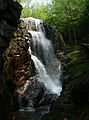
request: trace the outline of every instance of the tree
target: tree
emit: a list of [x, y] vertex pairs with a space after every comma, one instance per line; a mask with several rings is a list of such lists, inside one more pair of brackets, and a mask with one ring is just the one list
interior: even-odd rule
[[51, 10], [49, 11], [50, 17], [49, 16], [47, 20], [50, 24], [54, 24], [59, 30], [60, 31], [66, 36], [70, 43], [73, 43], [74, 40], [77, 45], [77, 35], [75, 35], [79, 32], [77, 28], [80, 20], [84, 13], [84, 9], [85, 5], [84, 6], [85, 0], [70, 0], [72, 1], [68, 0], [52, 0]]
[[88, 0], [52, 0], [52, 3], [46, 5], [42, 3], [43, 4], [34, 4], [30, 5], [31, 0], [27, 0], [27, 2], [24, 1], [26, 0], [20, 0], [23, 4], [24, 2], [26, 3], [22, 6], [24, 7], [22, 14], [22, 17], [33, 17], [38, 18], [44, 20], [50, 24], [56, 27], [56, 29], [57, 29], [61, 32], [64, 37], [65, 41], [71, 44], [72, 43], [78, 44], [77, 43], [78, 40], [79, 42], [79, 39], [83, 39], [84, 35], [87, 36], [89, 29], [88, 24], [89, 26], [89, 4]]

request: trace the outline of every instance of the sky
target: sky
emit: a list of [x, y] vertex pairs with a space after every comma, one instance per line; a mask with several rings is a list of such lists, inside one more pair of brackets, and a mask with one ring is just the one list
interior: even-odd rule
[[[31, 1], [30, 4], [30, 5], [37, 4], [43, 4], [41, 3], [47, 4], [51, 3], [51, 0], [28, 0]], [[21, 4], [23, 5], [21, 6], [25, 6], [27, 3], [27, 2], [25, 2]]]
[[51, 2], [51, 0], [32, 0], [32, 3], [36, 3], [36, 2], [41, 4], [42, 3], [46, 4]]

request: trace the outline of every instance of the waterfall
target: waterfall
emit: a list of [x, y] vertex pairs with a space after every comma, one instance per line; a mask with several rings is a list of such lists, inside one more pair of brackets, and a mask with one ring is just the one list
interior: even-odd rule
[[[36, 72], [36, 76], [29, 78], [21, 89], [18, 89], [18, 95], [19, 107], [19, 111], [26, 111], [35, 112], [34, 115], [38, 110], [39, 112], [41, 106], [40, 116], [44, 113], [47, 112], [49, 112], [49, 107], [50, 103], [54, 100], [59, 96], [62, 89], [62, 86], [60, 78], [61, 72], [61, 64], [59, 60], [57, 59], [55, 54], [54, 53], [53, 47], [51, 41], [46, 37], [45, 30], [43, 25], [43, 21], [38, 19], [32, 18], [23, 18], [24, 24], [26, 24], [26, 28], [29, 35], [29, 42], [31, 43], [28, 50], [35, 67]], [[46, 107], [46, 112], [45, 110]], [[32, 36], [32, 40], [31, 38]]]
[[36, 68], [37, 73], [39, 77], [38, 80], [43, 83], [44, 83], [44, 84], [49, 92], [55, 94], [60, 95], [60, 93], [62, 89], [61, 80], [60, 82], [61, 69], [61, 65], [59, 61], [60, 60], [57, 60], [56, 56], [55, 56], [52, 44], [50, 40], [48, 40], [45, 34], [44, 26], [43, 25], [43, 21], [38, 19], [32, 18], [24, 18], [24, 22], [25, 22], [29, 33], [31, 34], [32, 38], [31, 45], [31, 49], [29, 46], [29, 51], [31, 55], [31, 57], [33, 61]]

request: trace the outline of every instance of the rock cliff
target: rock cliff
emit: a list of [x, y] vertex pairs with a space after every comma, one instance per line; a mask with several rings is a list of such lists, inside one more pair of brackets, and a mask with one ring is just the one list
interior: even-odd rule
[[13, 32], [17, 29], [17, 25], [18, 25], [21, 12], [22, 8], [20, 4], [17, 2], [12, 1], [14, 0], [0, 0], [0, 119], [2, 120], [2, 119], [6, 120], [10, 120], [10, 119], [12, 116], [13, 107], [12, 96], [11, 96], [13, 92], [9, 90], [7, 83], [7, 82], [9, 78], [6, 77], [6, 72], [5, 74], [3, 67], [4, 69], [4, 65], [3, 54], [4, 52], [8, 46], [10, 41], [13, 36]]

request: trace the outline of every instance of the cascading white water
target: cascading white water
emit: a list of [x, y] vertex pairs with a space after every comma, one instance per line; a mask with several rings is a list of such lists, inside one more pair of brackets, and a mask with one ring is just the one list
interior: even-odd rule
[[[43, 82], [49, 92], [55, 94], [60, 95], [60, 93], [62, 89], [61, 80], [60, 82], [61, 69], [61, 65], [59, 61], [57, 59], [54, 53], [53, 47], [51, 43], [51, 41], [46, 38], [43, 25], [43, 21], [38, 19], [32, 18], [25, 18], [24, 21], [26, 23], [28, 30], [28, 31], [32, 36], [32, 45], [30, 50], [30, 46], [29, 49], [30, 54], [31, 52], [31, 57], [35, 65], [39, 79], [37, 79], [41, 82]], [[33, 23], [35, 25], [35, 29], [32, 31], [30, 28], [29, 30], [29, 25], [32, 25], [33, 27]]]

